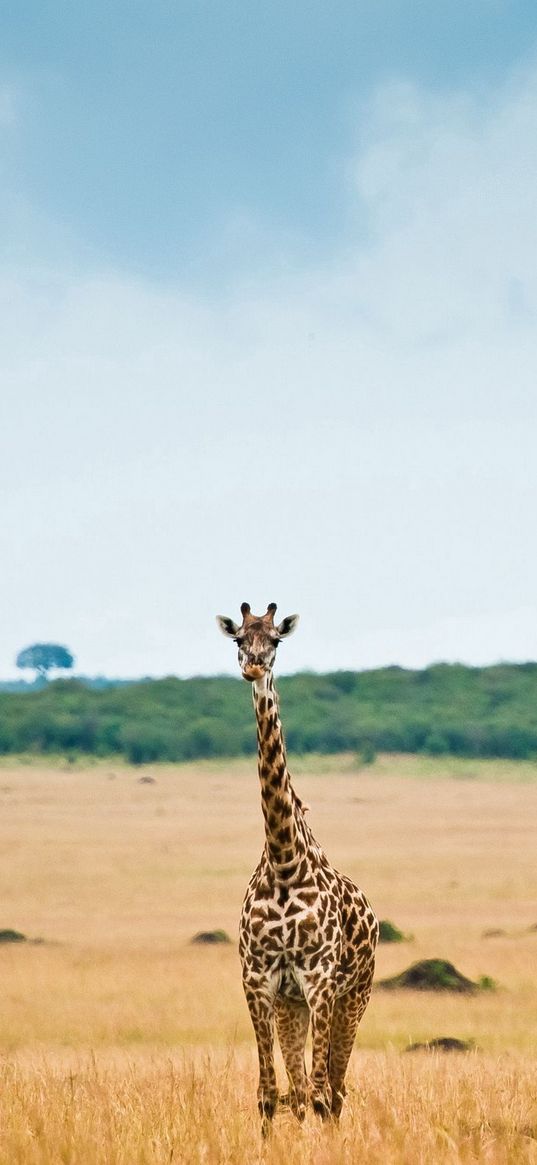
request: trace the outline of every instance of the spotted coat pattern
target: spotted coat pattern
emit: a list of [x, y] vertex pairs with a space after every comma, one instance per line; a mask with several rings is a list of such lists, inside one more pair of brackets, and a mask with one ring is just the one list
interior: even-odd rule
[[[249, 882], [241, 911], [239, 948], [244, 989], [256, 1037], [260, 1068], [258, 1103], [265, 1133], [269, 1129], [278, 1101], [273, 1049], [275, 1022], [289, 1081], [288, 1103], [299, 1120], [304, 1120], [308, 1101], [322, 1118], [339, 1118], [345, 1093], [345, 1075], [358, 1024], [371, 995], [378, 922], [364, 894], [350, 879], [333, 868], [311, 831], [305, 817], [306, 808], [294, 790], [290, 777], [272, 672], [275, 647], [274, 631], [281, 632], [286, 622], [274, 630], [268, 615], [276, 609], [272, 604], [263, 620], [252, 616], [240, 629], [233, 625], [243, 676], [252, 680], [258, 744], [258, 766], [265, 831], [265, 844], [262, 856]], [[312, 1032], [312, 1069], [308, 1080], [303, 1052], [310, 1021]]]

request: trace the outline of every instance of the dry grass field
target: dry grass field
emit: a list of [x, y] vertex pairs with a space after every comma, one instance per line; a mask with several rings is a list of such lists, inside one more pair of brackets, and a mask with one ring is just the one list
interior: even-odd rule
[[[380, 946], [377, 978], [391, 975], [419, 958], [444, 957], [469, 977], [492, 976], [500, 987], [473, 997], [375, 990], [362, 1025], [350, 1070], [349, 1095], [339, 1129], [322, 1128], [312, 1116], [300, 1130], [285, 1111], [278, 1115], [270, 1143], [261, 1146], [255, 1101], [256, 1063], [251, 1027], [242, 994], [235, 938], [242, 894], [263, 842], [255, 761], [133, 768], [105, 761], [89, 766], [5, 761], [0, 767], [0, 927], [12, 927], [44, 942], [0, 946], [0, 1165], [76, 1163], [83, 1165], [225, 1165], [352, 1165], [537, 1162], [537, 769], [529, 764], [389, 757], [360, 770], [352, 757], [298, 759], [292, 766], [298, 791], [311, 804], [310, 824], [334, 863], [362, 884], [379, 914], [413, 936], [411, 943]], [[405, 1053], [408, 1043], [447, 1035], [475, 1041], [475, 1050], [465, 1054]], [[225, 928], [235, 941], [228, 947], [191, 946], [192, 934], [210, 928]]]

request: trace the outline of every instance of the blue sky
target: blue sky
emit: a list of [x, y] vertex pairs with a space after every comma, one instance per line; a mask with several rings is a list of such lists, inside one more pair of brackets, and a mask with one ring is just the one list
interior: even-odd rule
[[263, 231], [282, 236], [302, 258], [343, 242], [349, 226], [359, 230], [354, 202], [345, 181], [347, 159], [365, 129], [363, 104], [378, 87], [398, 76], [436, 94], [460, 88], [484, 96], [534, 47], [537, 23], [534, 4], [472, 0], [463, 6], [370, 0], [364, 2], [224, 3], [220, 0], [73, 4], [41, 2], [14, 6], [2, 35], [2, 63], [8, 87], [12, 83], [21, 119], [7, 165], [22, 192], [76, 239], [79, 261], [109, 262], [162, 278], [196, 274], [230, 276], [241, 262], [240, 245], [224, 247], [219, 236], [232, 216], [250, 216]]
[[67, 643], [85, 672], [133, 675], [233, 670], [229, 647], [216, 634], [212, 615], [275, 601], [303, 617], [282, 663], [287, 668], [422, 664], [444, 657], [479, 662], [537, 656], [536, 559], [534, 545], [536, 378], [537, 13], [531, 3], [471, 2], [463, 6], [383, 2], [318, 4], [26, 3], [5, 19], [0, 49], [1, 269], [2, 307], [0, 477], [4, 507], [0, 599], [9, 616], [0, 649], [0, 675], [12, 674], [15, 651], [38, 637]]

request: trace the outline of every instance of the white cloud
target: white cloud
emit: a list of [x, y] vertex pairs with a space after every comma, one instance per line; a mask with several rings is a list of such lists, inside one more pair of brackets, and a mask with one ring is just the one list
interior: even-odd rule
[[288, 667], [360, 666], [386, 662], [422, 663], [443, 657], [477, 660], [535, 655], [536, 556], [533, 548], [537, 345], [534, 199], [537, 192], [537, 73], [527, 73], [483, 105], [465, 98], [441, 101], [402, 86], [383, 89], [367, 116], [369, 131], [352, 169], [358, 198], [371, 227], [367, 244], [349, 237], [347, 253], [326, 264], [281, 278], [244, 281], [225, 295], [211, 297], [107, 272], [77, 275], [62, 269], [13, 269], [2, 281], [3, 418], [0, 439], [0, 472], [5, 498], [0, 550], [11, 568], [0, 583], [2, 607], [11, 613], [0, 670], [5, 675], [17, 648], [38, 635], [68, 641], [83, 668], [117, 673], [210, 671], [232, 667], [231, 657], [212, 627], [216, 608], [231, 613], [245, 597], [255, 606], [273, 599], [305, 617], [282, 662]]
[[482, 340], [497, 328], [526, 322], [535, 317], [537, 294], [535, 194], [537, 190], [537, 76], [537, 71], [518, 78], [486, 104], [475, 99], [442, 101], [403, 85], [384, 90], [370, 114], [370, 143], [355, 167], [356, 187], [366, 205], [377, 241], [367, 260], [359, 262], [358, 273], [367, 288], [367, 308], [373, 320], [403, 342], [426, 340], [440, 342], [455, 337]]

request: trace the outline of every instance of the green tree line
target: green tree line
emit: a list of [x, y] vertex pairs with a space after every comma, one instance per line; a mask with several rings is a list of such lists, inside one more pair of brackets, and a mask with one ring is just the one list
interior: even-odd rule
[[[537, 758], [537, 663], [476, 668], [442, 663], [417, 672], [396, 667], [360, 672], [342, 671], [329, 674], [301, 673], [278, 680], [283, 723], [289, 751], [330, 753], [346, 750], [405, 752], [486, 757]], [[23, 692], [0, 692], [0, 754], [25, 752], [108, 755], [118, 754], [135, 763], [235, 756], [256, 752], [255, 724], [249, 687], [240, 679], [218, 677], [185, 679], [170, 678], [99, 687], [74, 679], [63, 679]]]

